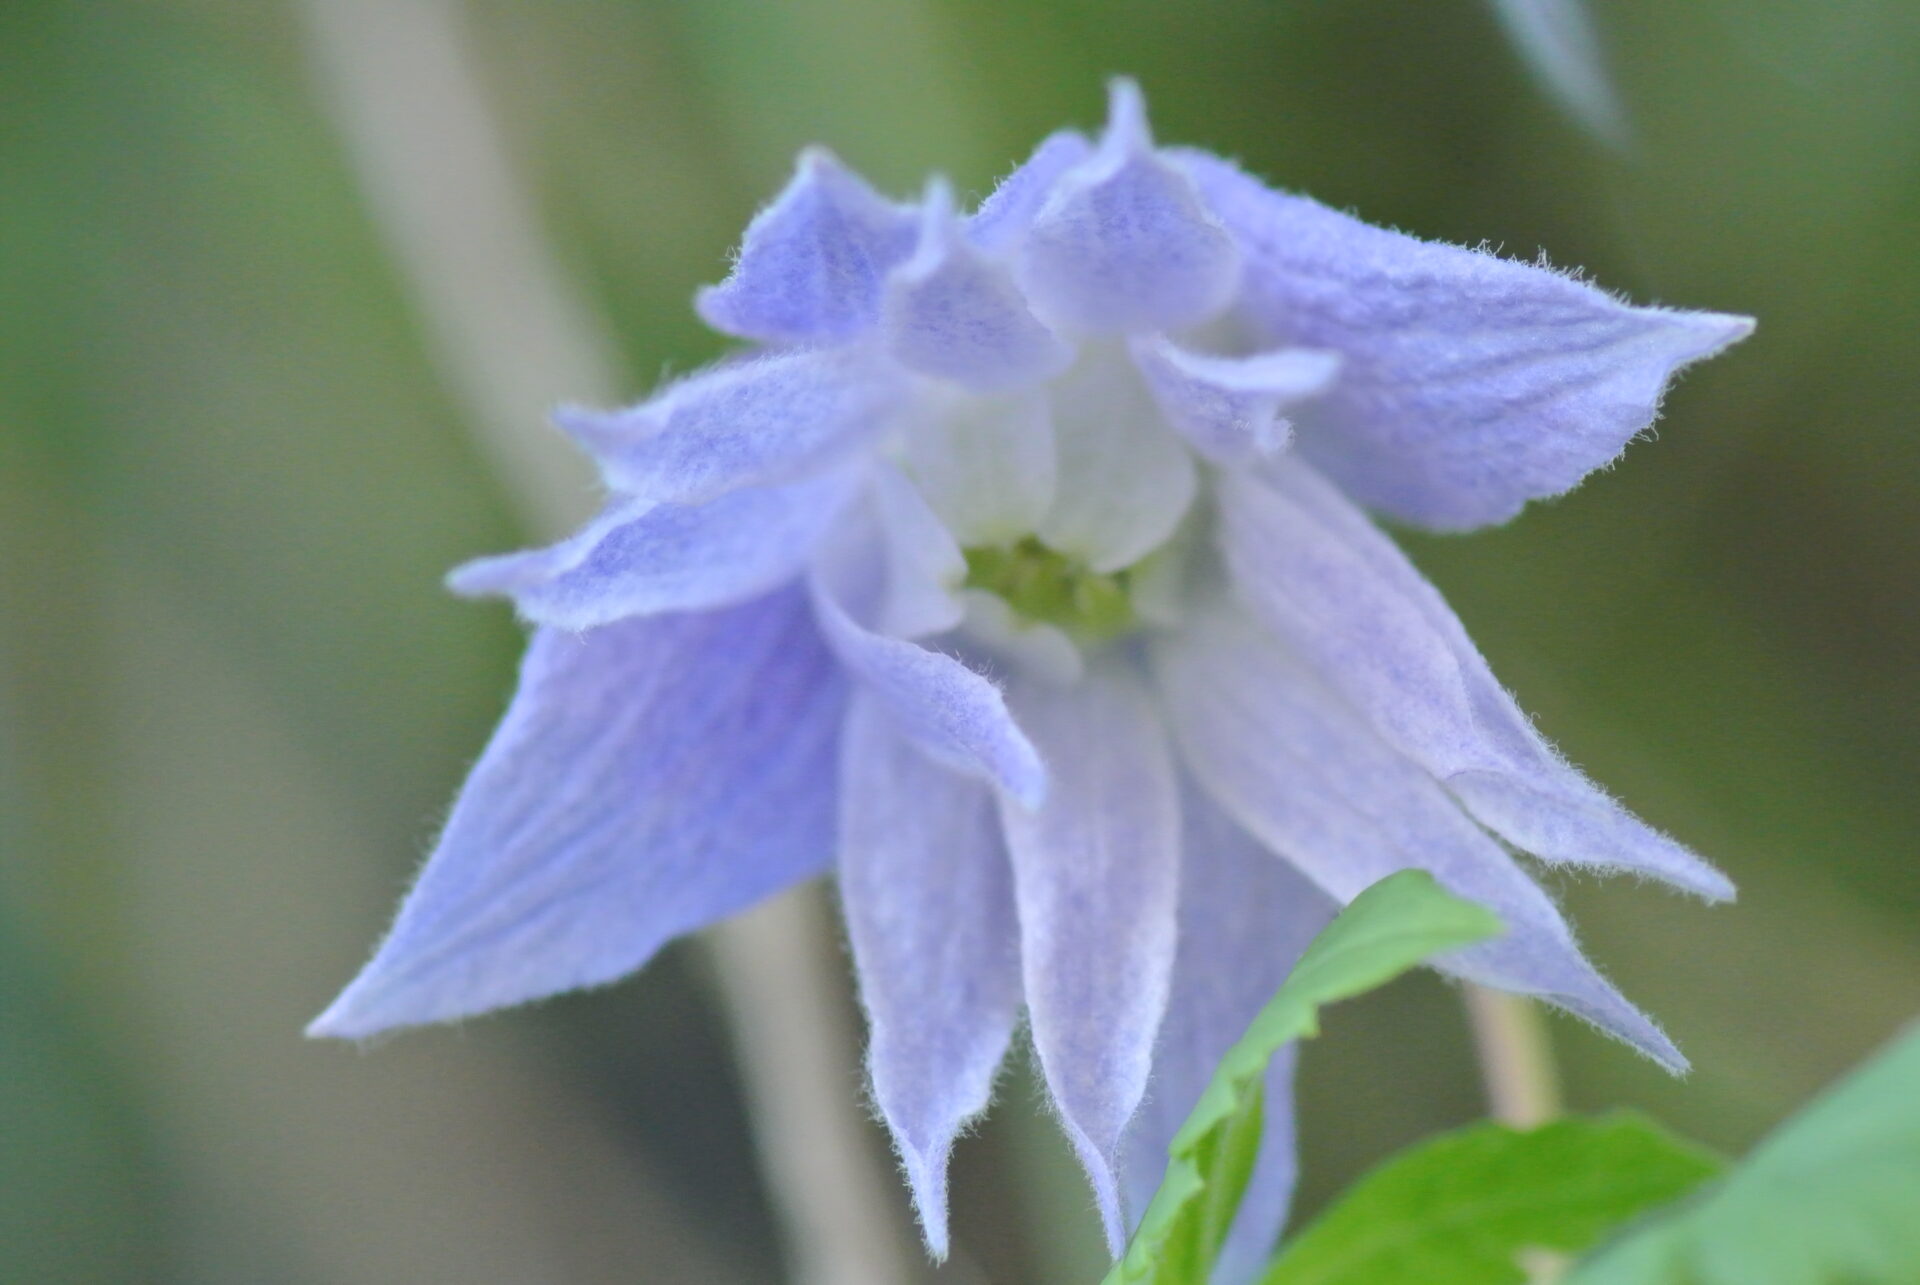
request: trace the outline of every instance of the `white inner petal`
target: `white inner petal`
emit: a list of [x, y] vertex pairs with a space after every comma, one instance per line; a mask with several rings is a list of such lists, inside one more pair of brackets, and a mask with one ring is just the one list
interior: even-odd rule
[[1058, 686], [1077, 682], [1084, 673], [1084, 659], [1078, 646], [1056, 625], [1022, 620], [1003, 599], [994, 594], [972, 589], [960, 592], [966, 613], [963, 627], [968, 637], [992, 655], [1017, 667], [1024, 674]]
[[1038, 390], [1000, 396], [971, 396], [938, 390], [930, 393], [927, 411], [907, 430], [901, 465], [962, 547], [1009, 544], [1034, 530], [1053, 503], [1057, 463], [1045, 392]]
[[1048, 546], [1082, 560], [1095, 572], [1114, 572], [1137, 562], [1171, 536], [1195, 499], [1199, 479], [1191, 456], [1166, 423], [1121, 343], [1088, 344], [1073, 367], [1050, 387], [1053, 434], [1058, 463], [1052, 507], [1034, 530]]
[[873, 498], [888, 553], [887, 588], [879, 622], [880, 631], [899, 637], [917, 637], [946, 631], [960, 622], [964, 610], [955, 592], [967, 570], [960, 548], [912, 482], [889, 464], [875, 470]]

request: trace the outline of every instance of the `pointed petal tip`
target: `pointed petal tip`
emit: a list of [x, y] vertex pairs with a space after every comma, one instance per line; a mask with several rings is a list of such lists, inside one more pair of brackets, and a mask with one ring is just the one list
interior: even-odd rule
[[1738, 889], [1730, 878], [1703, 860], [1689, 870], [1685, 879], [1673, 879], [1673, 885], [1682, 891], [1697, 896], [1709, 904], [1722, 905], [1732, 904], [1738, 900]]
[[1119, 1164], [1115, 1148], [1099, 1148], [1081, 1131], [1069, 1123], [1067, 1127], [1073, 1147], [1085, 1168], [1095, 1199], [1109, 1253], [1116, 1262], [1125, 1253], [1128, 1237], [1128, 1230], [1121, 1188]]
[[1636, 1042], [1634, 1047], [1658, 1065], [1669, 1074], [1679, 1078], [1686, 1075], [1692, 1070], [1690, 1061], [1667, 1036], [1649, 1021], [1650, 1033], [1644, 1043]]
[[334, 1007], [331, 1006], [313, 1019], [302, 1030], [303, 1037], [311, 1040], [351, 1038], [351, 1034], [344, 1029], [334, 1013]]
[[928, 177], [921, 201], [917, 237], [913, 253], [895, 272], [898, 277], [923, 279], [938, 269], [962, 237], [962, 228], [957, 215], [953, 188], [946, 176], [936, 173]]
[[482, 598], [508, 596], [536, 582], [538, 578], [527, 564], [526, 555], [510, 553], [480, 557], [456, 566], [443, 577], [443, 584], [454, 595], [465, 598]]
[[1108, 119], [1102, 142], [1123, 156], [1152, 150], [1153, 144], [1144, 95], [1138, 83], [1130, 77], [1116, 76], [1108, 81]]
[[555, 428], [591, 454], [606, 447], [618, 445], [638, 435], [637, 416], [631, 411], [608, 411], [567, 402], [554, 408], [548, 418]]
[[1757, 320], [1749, 316], [1708, 312], [1690, 312], [1681, 314], [1687, 321], [1686, 329], [1693, 338], [1693, 343], [1685, 360], [1695, 361], [1716, 355], [1753, 334], [1757, 327]]
[[303, 1035], [309, 1039], [329, 1039], [351, 1041], [363, 1041], [391, 1028], [395, 1023], [377, 1021], [365, 1012], [360, 995], [360, 986], [356, 980], [304, 1028]]
[[1541, 993], [1538, 997], [1561, 1008], [1625, 1044], [1676, 1077], [1690, 1070], [1690, 1062], [1657, 1023], [1629, 1001], [1610, 983], [1588, 965], [1583, 966], [1588, 975], [1584, 986], [1585, 994]]
[[948, 1196], [948, 1170], [950, 1145], [921, 1149], [900, 1138], [900, 1156], [927, 1251], [934, 1262], [944, 1262], [950, 1251]]
[[823, 144], [814, 143], [803, 146], [796, 158], [795, 173], [797, 179], [817, 180], [841, 177], [855, 177], [852, 172], [831, 148]]
[[943, 227], [950, 223], [954, 217], [955, 205], [954, 191], [951, 182], [942, 174], [936, 172], [928, 176], [923, 193], [923, 216], [926, 222]]

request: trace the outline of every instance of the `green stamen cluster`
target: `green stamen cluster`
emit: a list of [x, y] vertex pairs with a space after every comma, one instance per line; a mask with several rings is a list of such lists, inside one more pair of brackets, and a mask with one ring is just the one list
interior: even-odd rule
[[1010, 546], [979, 546], [964, 552], [967, 569], [965, 587], [997, 594], [1024, 621], [1055, 625], [1077, 640], [1092, 643], [1105, 641], [1130, 631], [1137, 621], [1130, 597], [1130, 568], [1110, 573], [1094, 573], [1082, 561], [1045, 546], [1037, 537], [1029, 535]]

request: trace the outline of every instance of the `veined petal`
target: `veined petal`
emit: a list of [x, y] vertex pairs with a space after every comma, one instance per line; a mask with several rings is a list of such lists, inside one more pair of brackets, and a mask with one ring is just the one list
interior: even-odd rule
[[1337, 354], [1309, 349], [1285, 349], [1243, 357], [1219, 357], [1184, 351], [1160, 335], [1133, 341], [1133, 358], [1167, 421], [1206, 457], [1217, 463], [1236, 463], [1277, 453], [1291, 440], [1291, 424], [1279, 414], [1282, 409], [1323, 393], [1333, 382], [1340, 364]]
[[1052, 192], [1060, 177], [1081, 163], [1093, 152], [1089, 141], [1077, 131], [1065, 130], [1049, 135], [1022, 164], [1000, 182], [967, 222], [967, 237], [986, 251], [1005, 250], [1017, 242], [1024, 234]]
[[1175, 435], [1167, 432], [1148, 389], [1123, 348], [1115, 344], [1088, 344], [1073, 368], [1049, 386], [1057, 469], [1053, 504], [1036, 531], [1048, 546], [1082, 559], [1096, 572], [1110, 572], [1132, 565], [1171, 537], [1197, 496], [1198, 478], [1193, 460]]
[[1632, 306], [1563, 273], [1369, 226], [1300, 196], [1273, 191], [1218, 157], [1184, 150], [1179, 158], [1248, 257], [1237, 307], [1263, 343], [1339, 351], [1345, 363], [1336, 386], [1295, 418], [1299, 449], [1355, 499], [1404, 521], [1440, 530], [1463, 530], [1511, 519], [1528, 501], [1562, 493], [1616, 456], [1653, 421], [1668, 381], [1679, 368], [1715, 354], [1752, 331], [1750, 318]]
[[449, 587], [463, 596], [510, 596], [523, 617], [540, 624], [573, 630], [592, 628], [630, 617], [723, 606], [757, 596], [795, 577], [804, 567], [816, 543], [856, 489], [858, 474], [842, 469], [790, 485], [736, 491], [704, 505], [653, 505], [631, 500], [619, 500], [574, 535], [548, 548], [479, 559], [457, 568], [448, 578]]
[[887, 272], [912, 251], [915, 217], [910, 209], [883, 198], [825, 149], [814, 147], [802, 152], [796, 174], [781, 194], [750, 223], [731, 273], [723, 283], [700, 290], [695, 309], [708, 324], [723, 332], [766, 343], [791, 344], [844, 340], [871, 328], [878, 317], [881, 286]]
[[908, 405], [911, 390], [897, 369], [869, 350], [855, 348], [780, 352], [724, 362], [676, 383], [642, 404], [622, 411], [596, 412], [568, 406], [555, 413], [555, 422], [595, 457], [610, 488], [646, 503], [700, 503], [736, 489], [788, 481], [850, 456], [882, 434]]
[[812, 594], [821, 628], [830, 645], [863, 689], [878, 699], [916, 746], [953, 770], [993, 783], [1026, 806], [1037, 806], [1047, 792], [1047, 772], [1038, 752], [1009, 712], [999, 688], [957, 658], [904, 639], [877, 632], [871, 624], [884, 612], [886, 580], [871, 516], [850, 511], [843, 527], [820, 553], [811, 576]]
[[629, 621], [576, 635], [546, 629], [535, 633], [510, 710], [459, 795], [445, 830], [384, 943], [366, 969], [308, 1030], [313, 1035], [361, 1038], [391, 1027], [452, 1019], [617, 978], [641, 966], [662, 944], [826, 869], [834, 851], [835, 741], [845, 702], [845, 685], [813, 625], [804, 593], [795, 587], [730, 610]]
[[[1227, 818], [1204, 793], [1189, 786], [1181, 795], [1183, 828], [1178, 950], [1167, 1012], [1155, 1053], [1152, 1080], [1127, 1138], [1129, 1215], [1135, 1224], [1164, 1176], [1169, 1145], [1227, 1051], [1282, 982], [1308, 943], [1336, 912], [1333, 900]], [[1275, 1059], [1267, 1079], [1263, 1101], [1264, 1133], [1252, 1180], [1212, 1278], [1215, 1285], [1233, 1285], [1253, 1279], [1276, 1241], [1287, 1211], [1296, 1170], [1292, 1102], [1294, 1050], [1290, 1045]]]
[[1006, 854], [989, 787], [941, 767], [901, 737], [890, 715], [864, 693], [852, 702], [843, 738], [839, 884], [870, 1034], [867, 1062], [877, 1103], [904, 1163], [928, 1246], [937, 1259], [947, 1255], [947, 1163], [952, 1144], [962, 1125], [985, 1109], [1022, 1005], [1018, 937]]
[[1174, 960], [1180, 836], [1178, 787], [1169, 752], [1150, 701], [1128, 667], [1111, 658], [1074, 687], [1022, 681], [1009, 692], [1014, 708], [1051, 766], [1048, 798], [1037, 810], [1003, 799], [1001, 811], [1013, 868], [1026, 996], [1035, 1048], [1066, 1132], [1090, 1175], [1111, 1248], [1117, 1256], [1126, 1240], [1119, 1172], [1123, 1134], [1145, 1090]]
[[1475, 817], [1508, 841], [1543, 860], [1647, 874], [1712, 900], [1731, 898], [1733, 887], [1718, 871], [1674, 841], [1640, 822], [1556, 754], [1501, 686], [1440, 594], [1370, 520], [1308, 466], [1290, 458], [1268, 463], [1259, 476], [1223, 477], [1219, 490], [1222, 547], [1238, 595], [1248, 608], [1368, 718], [1383, 737], [1443, 781]]
[[935, 180], [924, 200], [919, 244], [913, 256], [893, 272], [887, 283], [883, 307], [886, 349], [903, 367], [984, 393], [1014, 388], [1052, 377], [1072, 361], [1072, 351], [1032, 314], [1006, 266], [989, 259], [967, 239], [953, 212], [951, 191], [943, 181]]
[[1228, 304], [1240, 277], [1240, 252], [1183, 170], [1154, 150], [1140, 92], [1131, 81], [1119, 80], [1112, 83], [1109, 125], [1093, 157], [1060, 178], [1028, 230], [1020, 256], [1020, 283], [1045, 320], [1087, 334], [1179, 329], [1206, 320]]
[[965, 546], [1009, 543], [1034, 530], [1054, 500], [1057, 474], [1057, 454], [1046, 391], [1033, 389], [997, 396], [927, 397], [920, 406], [904, 438], [901, 464], [956, 539]]
[[1198, 614], [1186, 630], [1170, 632], [1155, 642], [1156, 669], [1177, 741], [1197, 780], [1234, 820], [1343, 903], [1398, 868], [1428, 869], [1447, 889], [1494, 909], [1507, 927], [1502, 937], [1436, 961], [1443, 970], [1487, 985], [1544, 998], [1612, 1033], [1672, 1070], [1685, 1069], [1685, 1060], [1662, 1032], [1627, 1001], [1584, 959], [1556, 907], [1495, 841], [1466, 817], [1423, 768], [1396, 752], [1306, 668], [1233, 607], [1222, 604]]

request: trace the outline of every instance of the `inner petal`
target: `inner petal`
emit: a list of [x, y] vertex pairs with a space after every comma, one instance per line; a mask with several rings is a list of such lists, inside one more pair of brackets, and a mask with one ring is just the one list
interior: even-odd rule
[[1136, 563], [1171, 538], [1196, 498], [1199, 478], [1191, 455], [1168, 425], [1122, 344], [1109, 342], [1086, 345], [1075, 365], [1049, 388], [1057, 466], [1053, 504], [1035, 532], [1046, 545], [1080, 559], [1096, 572], [1113, 572]]

